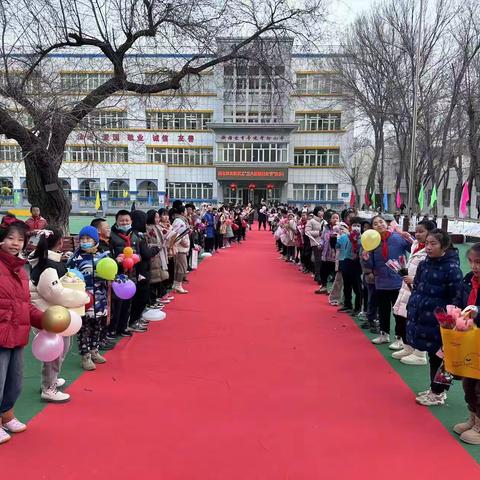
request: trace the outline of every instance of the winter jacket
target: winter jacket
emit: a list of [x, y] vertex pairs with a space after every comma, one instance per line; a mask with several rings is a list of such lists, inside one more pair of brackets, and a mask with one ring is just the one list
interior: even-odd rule
[[297, 224], [296, 224], [295, 220], [291, 219], [292, 220], [285, 219], [281, 224], [283, 231], [280, 237], [282, 244], [288, 247], [292, 247], [295, 246], [295, 238], [296, 228]]
[[48, 253], [49, 257], [43, 269], [38, 266], [38, 259], [33, 258], [29, 261], [32, 268], [29, 285], [31, 297], [31, 301], [39, 310], [44, 311], [51, 306], [58, 305], [68, 308], [75, 308], [82, 307], [90, 301], [89, 296], [84, 292], [64, 287], [60, 279], [67, 273], [67, 269], [64, 263], [60, 261], [60, 254], [49, 251]]
[[427, 258], [419, 264], [416, 273], [412, 292], [407, 307], [408, 316], [407, 327], [407, 343], [417, 349], [434, 353], [442, 346], [439, 324], [434, 315], [434, 309], [438, 307], [445, 308], [448, 304], [453, 304], [455, 299], [458, 295], [458, 291], [461, 287], [463, 276], [459, 264], [458, 252], [452, 249], [447, 251], [444, 256], [437, 258]]
[[[453, 304], [457, 306], [462, 309], [466, 308], [469, 304], [468, 300], [472, 289], [472, 283], [473, 273], [469, 272], [463, 279], [459, 288]], [[475, 302], [476, 306], [480, 307], [480, 289]], [[480, 313], [475, 319], [477, 326], [480, 326]]]
[[24, 268], [26, 261], [18, 257], [9, 254], [0, 250], [0, 347], [5, 348], [10, 348], [23, 347], [28, 343], [30, 330], [31, 326], [41, 329], [42, 312], [35, 307], [30, 303], [29, 282], [27, 274]]
[[41, 217], [31, 217], [26, 220], [25, 223], [30, 231], [36, 231], [45, 229], [47, 225], [47, 220], [44, 218], [40, 216]]
[[215, 215], [211, 212], [208, 211], [204, 214], [202, 219], [206, 222], [206, 237], [209, 238], [214, 238], [215, 236]]
[[67, 267], [77, 269], [83, 274], [87, 292], [94, 296], [94, 303], [86, 312], [86, 316], [90, 318], [95, 317], [106, 316], [108, 307], [107, 294], [107, 282], [95, 275], [96, 266], [101, 259], [108, 257], [108, 253], [104, 252], [91, 253], [78, 249], [70, 258], [67, 263]]
[[322, 261], [335, 262], [336, 260], [336, 238], [337, 234], [334, 231], [332, 227], [326, 226], [323, 231], [320, 242], [320, 247], [322, 250]]
[[[407, 318], [407, 305], [411, 295], [411, 290], [409, 286], [402, 280], [402, 285], [396, 302], [393, 308], [393, 312], [397, 315]], [[408, 276], [415, 277], [418, 266], [427, 256], [425, 249], [424, 248], [414, 253], [411, 254], [407, 263]], [[418, 245], [418, 241], [415, 241], [411, 248], [412, 253], [416, 249]]]
[[[172, 229], [179, 232], [175, 245], [177, 252], [182, 253], [188, 253], [190, 249], [190, 244], [189, 231], [190, 227], [188, 221], [184, 216], [176, 214], [174, 217], [174, 220], [172, 224]], [[186, 229], [187, 233], [184, 233]]]
[[402, 255], [406, 255], [410, 250], [411, 244], [399, 234], [393, 231], [387, 240], [388, 246], [388, 258], [384, 259], [382, 250], [383, 242], [373, 251], [369, 253], [369, 257], [365, 265], [372, 270], [375, 276], [375, 284], [377, 290], [399, 290], [402, 284], [402, 277], [390, 269], [386, 265], [386, 261], [390, 259], [397, 260]]
[[147, 231], [146, 240], [150, 247], [154, 246], [159, 248], [159, 252], [151, 258], [151, 269], [150, 273], [151, 277], [151, 283], [158, 283], [168, 278], [168, 261], [166, 244], [163, 238], [161, 227], [154, 225], [147, 225]]
[[314, 218], [308, 220], [305, 229], [305, 235], [309, 238], [311, 247], [318, 247], [320, 243], [323, 230], [326, 224], [326, 221], [316, 216], [312, 217]]
[[[137, 248], [138, 238], [131, 229], [127, 234], [118, 229], [118, 228], [115, 224], [111, 230], [110, 242], [110, 246], [111, 254], [115, 260], [120, 254], [122, 254], [125, 247], [129, 246], [133, 248], [134, 252], [137, 252]], [[125, 236], [129, 239], [127, 241], [121, 236]]]

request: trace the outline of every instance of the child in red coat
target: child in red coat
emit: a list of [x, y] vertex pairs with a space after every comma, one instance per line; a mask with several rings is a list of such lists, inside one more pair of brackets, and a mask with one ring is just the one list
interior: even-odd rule
[[23, 347], [28, 344], [31, 325], [41, 330], [42, 312], [30, 304], [29, 281], [24, 266], [26, 261], [18, 257], [23, 248], [27, 237], [27, 228], [24, 223], [13, 218], [4, 218], [0, 226], [0, 444], [7, 442], [11, 438], [9, 433], [18, 433], [26, 430], [26, 425], [15, 418], [14, 413], [14, 406], [21, 392], [23, 376]]

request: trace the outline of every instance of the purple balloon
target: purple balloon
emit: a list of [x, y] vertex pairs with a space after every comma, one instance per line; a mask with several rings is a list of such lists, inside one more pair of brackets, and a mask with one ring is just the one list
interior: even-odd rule
[[35, 358], [43, 362], [50, 362], [58, 358], [63, 353], [64, 345], [63, 339], [60, 335], [42, 330], [34, 337], [32, 344], [32, 352]]
[[118, 298], [126, 300], [130, 299], [134, 296], [136, 291], [136, 285], [132, 280], [128, 280], [124, 282], [118, 282], [116, 281], [112, 283], [112, 287], [114, 292]]

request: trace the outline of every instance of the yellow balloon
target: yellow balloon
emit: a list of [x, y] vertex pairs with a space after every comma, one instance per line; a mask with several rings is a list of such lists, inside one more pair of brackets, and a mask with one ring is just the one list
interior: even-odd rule
[[375, 230], [371, 229], [364, 232], [361, 237], [361, 243], [364, 250], [368, 252], [376, 249], [380, 245], [381, 241], [381, 235]]
[[71, 318], [70, 313], [67, 309], [61, 306], [52, 306], [47, 309], [43, 314], [42, 319], [42, 323], [43, 329], [49, 332], [54, 333], [58, 333], [62, 332], [68, 328], [71, 322]]
[[124, 254], [126, 258], [129, 258], [133, 256], [134, 252], [132, 248], [130, 247], [125, 247], [123, 251]]

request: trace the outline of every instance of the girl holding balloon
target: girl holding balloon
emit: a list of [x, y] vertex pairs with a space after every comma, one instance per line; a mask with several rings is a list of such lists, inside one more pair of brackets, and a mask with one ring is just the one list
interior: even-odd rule
[[107, 296], [107, 288], [106, 281], [101, 279], [95, 272], [98, 262], [104, 258], [109, 257], [107, 252], [102, 253], [98, 252], [99, 235], [96, 228], [90, 225], [82, 228], [79, 234], [79, 248], [71, 257], [67, 263], [67, 267], [80, 271], [84, 278], [86, 286], [86, 290], [93, 298], [93, 303], [86, 311], [82, 322], [82, 326], [77, 337], [81, 356], [81, 365], [84, 370], [89, 371], [96, 369], [96, 364], [104, 364], [107, 360], [98, 352], [102, 323], [106, 322], [108, 305]]
[[25, 431], [27, 426], [14, 417], [14, 406], [22, 390], [23, 370], [23, 349], [28, 343], [31, 324], [38, 329], [42, 329], [42, 312], [30, 303], [29, 281], [24, 266], [26, 261], [20, 258], [19, 254], [23, 250], [27, 237], [27, 227], [23, 222], [11, 217], [7, 219], [4, 217], [0, 226], [0, 276], [2, 280], [0, 284], [0, 444], [7, 442], [11, 439], [10, 433], [19, 433]]
[[[412, 242], [396, 231], [389, 231], [385, 220], [382, 216], [378, 215], [372, 218], [373, 231], [369, 230], [362, 235], [362, 245], [366, 253], [364, 257], [366, 265], [374, 274], [380, 329], [380, 334], [371, 341], [376, 344], [390, 343], [390, 320], [393, 307], [398, 297], [402, 282], [402, 277], [387, 267], [386, 262], [391, 259], [396, 260], [401, 256], [410, 252]], [[388, 346], [393, 350], [402, 350], [403, 346], [401, 326], [400, 322], [396, 324], [395, 333], [396, 337], [394, 342]]]
[[[31, 267], [30, 284], [31, 301], [37, 308], [43, 312], [53, 305], [58, 305], [68, 308], [75, 308], [82, 307], [90, 302], [90, 298], [85, 291], [71, 289], [64, 287], [60, 279], [68, 273], [65, 264], [61, 260], [61, 255], [60, 251], [62, 246], [62, 232], [54, 228], [50, 228], [41, 235], [36, 249], [29, 259]], [[59, 375], [63, 362], [70, 348], [71, 336], [63, 336], [63, 353], [56, 359], [49, 362], [43, 362], [42, 373], [41, 396], [42, 400], [53, 402], [65, 402], [70, 399], [70, 395], [57, 389], [66, 383]]]

